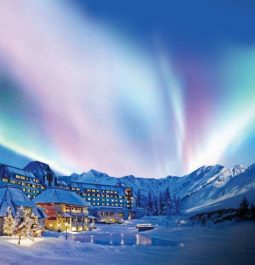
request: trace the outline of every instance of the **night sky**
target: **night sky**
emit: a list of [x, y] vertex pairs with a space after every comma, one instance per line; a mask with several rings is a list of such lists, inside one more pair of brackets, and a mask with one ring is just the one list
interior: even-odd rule
[[3, 161], [13, 165], [29, 160], [40, 160], [50, 164], [56, 171], [66, 174], [83, 172], [93, 168], [115, 176], [131, 174], [144, 177], [159, 177], [185, 174], [203, 165], [219, 163], [231, 167], [239, 163], [247, 165], [255, 162], [255, 2], [251, 0], [177, 1], [122, 1], [112, 0], [62, 1], [38, 0], [8, 1], [0, 0], [0, 150]]

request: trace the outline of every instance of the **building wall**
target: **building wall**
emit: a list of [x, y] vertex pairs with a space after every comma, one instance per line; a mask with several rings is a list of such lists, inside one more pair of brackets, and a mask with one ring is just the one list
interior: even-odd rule
[[72, 218], [67, 218], [57, 217], [55, 218], [46, 218], [44, 221], [44, 226], [45, 228], [50, 230], [62, 232], [68, 230], [66, 231], [70, 231], [71, 226], [71, 222], [70, 219]]
[[[45, 186], [41, 183], [39, 179], [29, 172], [26, 173], [24, 170], [20, 169], [16, 169], [16, 168], [5, 165], [1, 165], [0, 168], [0, 185], [3, 185], [10, 184], [23, 190], [24, 193], [31, 199], [35, 198], [38, 195], [44, 190], [45, 190]], [[11, 171], [9, 169], [10, 167]]]
[[93, 206], [102, 206], [121, 207], [127, 207], [127, 199], [123, 196], [118, 193], [118, 191], [110, 190], [95, 189], [91, 189], [87, 188], [82, 192], [77, 192], [83, 199], [89, 202]]
[[[44, 209], [47, 216], [44, 221], [44, 225], [46, 229], [57, 231], [65, 231], [67, 230], [68, 232], [73, 231], [85, 231], [89, 229], [89, 225], [90, 221], [87, 215], [88, 215], [88, 207], [83, 207], [65, 204], [38, 204], [38, 206]], [[64, 217], [63, 214], [66, 214], [65, 213], [72, 217]], [[80, 216], [80, 214], [83, 214], [87, 216]]]

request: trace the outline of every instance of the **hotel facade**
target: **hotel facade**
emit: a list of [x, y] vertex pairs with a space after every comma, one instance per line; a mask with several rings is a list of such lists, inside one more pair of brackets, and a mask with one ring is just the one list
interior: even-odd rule
[[31, 162], [22, 169], [0, 163], [0, 186], [8, 184], [19, 188], [31, 199], [36, 199], [39, 194], [50, 188], [56, 188], [72, 192], [74, 192], [81, 197], [83, 201], [90, 204], [89, 211], [89, 215], [95, 216], [98, 221], [109, 223], [118, 222], [124, 219], [130, 219], [134, 217], [134, 213], [133, 208], [134, 200], [131, 188], [122, 185], [104, 185], [87, 183], [71, 182], [69, 177], [58, 177], [48, 164], [38, 161]]

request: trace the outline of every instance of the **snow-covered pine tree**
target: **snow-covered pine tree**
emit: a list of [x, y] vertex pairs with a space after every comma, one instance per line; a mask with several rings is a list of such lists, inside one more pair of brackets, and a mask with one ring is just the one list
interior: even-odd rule
[[240, 219], [245, 218], [249, 211], [249, 203], [246, 197], [243, 197], [242, 201], [241, 202], [238, 210], [237, 215]]
[[255, 219], [255, 204], [253, 204], [255, 203], [251, 204], [250, 213], [251, 211], [251, 217], [254, 221]]
[[41, 235], [41, 227], [39, 223], [38, 217], [34, 214], [32, 213], [30, 218], [31, 222], [31, 235], [34, 241], [35, 236], [36, 237], [42, 236]]
[[152, 215], [153, 209], [153, 204], [152, 195], [149, 191], [148, 197], [147, 208], [147, 215]]
[[136, 206], [140, 208], [141, 206], [141, 194], [140, 190], [138, 190], [136, 200]]
[[178, 198], [174, 195], [172, 201], [172, 210], [173, 214], [179, 215], [178, 214], [180, 213], [180, 199]]
[[171, 216], [173, 213], [173, 203], [170, 193], [169, 188], [167, 188], [164, 195], [164, 205], [165, 213], [167, 216]]
[[26, 237], [33, 238], [33, 234], [32, 227], [33, 221], [31, 217], [31, 213], [29, 211], [25, 210], [25, 217], [26, 233]]
[[26, 221], [27, 215], [23, 206], [22, 206], [18, 208], [17, 211], [15, 219], [15, 223], [14, 234], [18, 236], [19, 240], [18, 239], [18, 244], [20, 244], [21, 238], [22, 236], [26, 236], [27, 234], [27, 219]]
[[3, 227], [3, 231], [5, 235], [12, 236], [14, 231], [14, 219], [12, 215], [11, 209], [9, 206], [7, 209], [6, 216], [4, 218]]
[[164, 213], [164, 205], [163, 196], [162, 192], [160, 192], [158, 201], [159, 215], [163, 215]]
[[158, 198], [159, 197], [155, 196], [153, 198], [153, 215], [159, 215], [159, 207]]

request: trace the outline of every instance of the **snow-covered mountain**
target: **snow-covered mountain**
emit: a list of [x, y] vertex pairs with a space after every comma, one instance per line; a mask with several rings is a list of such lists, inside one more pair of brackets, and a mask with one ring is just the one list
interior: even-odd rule
[[181, 199], [183, 209], [187, 212], [191, 212], [203, 209], [226, 207], [237, 207], [242, 197], [246, 196], [251, 202], [255, 202], [255, 163], [249, 167], [238, 165], [230, 169], [220, 165], [210, 166], [203, 166], [191, 173], [182, 177], [173, 176], [169, 176], [165, 178], [158, 179], [150, 178], [140, 178], [132, 175], [119, 178], [113, 177], [95, 170], [91, 170], [80, 175], [76, 174], [73, 174], [69, 177], [70, 181], [92, 183], [96, 183], [112, 185], [123, 184], [132, 188], [135, 195], [140, 191], [142, 195], [147, 195], [149, 192], [157, 195], [169, 188], [171, 194]]

